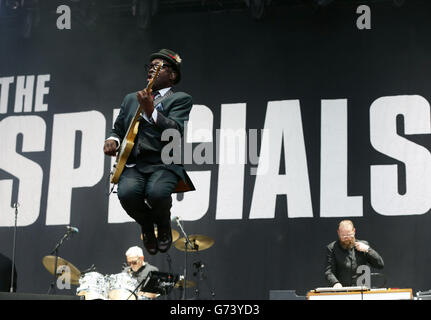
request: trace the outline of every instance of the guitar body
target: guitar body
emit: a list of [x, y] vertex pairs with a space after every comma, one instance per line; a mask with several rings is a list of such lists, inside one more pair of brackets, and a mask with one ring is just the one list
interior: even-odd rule
[[114, 163], [113, 169], [111, 173], [111, 177], [110, 181], [114, 184], [118, 184], [121, 175], [123, 171], [128, 158], [134, 146], [134, 141], [138, 133], [139, 121], [131, 121], [134, 122], [134, 125], [129, 127], [130, 133], [128, 130], [125, 138], [122, 143], [119, 151], [117, 155], [115, 165]]

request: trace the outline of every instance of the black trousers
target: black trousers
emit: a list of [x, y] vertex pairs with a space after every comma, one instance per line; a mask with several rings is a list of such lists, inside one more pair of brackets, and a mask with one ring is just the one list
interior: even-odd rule
[[171, 195], [175, 189], [179, 179], [178, 175], [167, 169], [161, 169], [151, 173], [144, 174], [140, 172], [134, 167], [129, 168], [125, 167], [118, 184], [118, 196], [122, 206], [129, 216], [133, 218], [136, 222], [142, 226], [142, 232], [151, 232], [155, 223], [160, 228], [168, 228], [170, 224], [170, 209], [172, 206], [172, 199]]

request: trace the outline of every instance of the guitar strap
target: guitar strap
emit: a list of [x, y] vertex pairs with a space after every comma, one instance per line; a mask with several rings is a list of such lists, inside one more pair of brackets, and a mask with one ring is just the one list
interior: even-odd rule
[[163, 101], [169, 96], [173, 94], [174, 93], [172, 89], [170, 89], [170, 90], [166, 92], [164, 96], [159, 95], [159, 97], [155, 99], [153, 103], [154, 107], [155, 107], [161, 103]]

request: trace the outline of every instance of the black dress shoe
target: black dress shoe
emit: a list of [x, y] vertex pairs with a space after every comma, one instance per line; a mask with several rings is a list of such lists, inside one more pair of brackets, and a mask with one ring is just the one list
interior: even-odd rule
[[167, 228], [159, 228], [158, 232], [157, 243], [157, 247], [159, 251], [163, 253], [168, 251], [172, 243], [172, 232], [170, 226]]
[[154, 232], [144, 232], [143, 235], [143, 242], [144, 246], [148, 252], [149, 254], [154, 255], [158, 252], [158, 242], [155, 237]]

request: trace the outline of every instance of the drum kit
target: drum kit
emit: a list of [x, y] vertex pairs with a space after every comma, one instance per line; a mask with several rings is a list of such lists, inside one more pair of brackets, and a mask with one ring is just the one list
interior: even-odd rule
[[107, 275], [104, 276], [97, 272], [88, 272], [82, 276], [79, 280], [80, 285], [77, 289], [77, 296], [85, 296], [85, 300], [135, 300], [145, 296], [141, 295], [132, 294], [138, 285], [138, 281], [127, 273], [123, 273]]
[[[160, 295], [149, 292], [141, 292], [136, 290], [140, 285], [136, 278], [132, 277], [128, 272], [124, 272], [117, 274], [113, 274], [103, 275], [95, 270], [94, 266], [82, 272], [71, 263], [63, 258], [52, 255], [47, 255], [41, 261], [48, 272], [57, 277], [61, 274], [58, 273], [59, 268], [68, 270], [70, 284], [78, 286], [76, 290], [76, 294], [86, 300], [152, 300]], [[173, 247], [186, 253], [186, 257], [188, 252], [196, 253], [208, 249], [214, 245], [214, 240], [207, 236], [201, 235], [191, 235], [180, 238], [179, 232], [172, 228]], [[196, 287], [196, 282], [187, 280], [187, 268], [185, 265], [184, 275], [180, 275], [173, 288], [182, 290], [185, 293], [185, 289]], [[203, 266], [199, 261], [198, 265], [195, 261], [193, 264], [201, 274]], [[199, 296], [199, 291], [197, 288], [194, 293]], [[54, 270], [57, 265], [57, 276]], [[157, 230], [155, 227], [155, 233], [157, 237]], [[186, 294], [183, 294], [184, 299]]]

